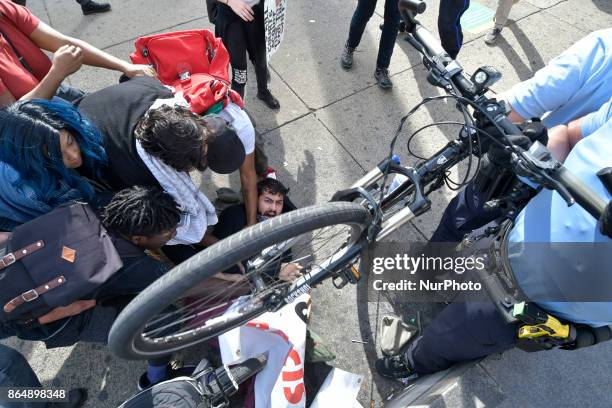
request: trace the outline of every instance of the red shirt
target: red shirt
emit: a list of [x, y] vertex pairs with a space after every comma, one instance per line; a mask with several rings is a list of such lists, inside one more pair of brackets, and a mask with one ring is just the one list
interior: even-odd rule
[[[9, 91], [17, 100], [33, 89], [48, 72], [51, 66], [51, 61], [30, 38], [31, 33], [38, 27], [40, 20], [31, 14], [27, 8], [15, 4], [8, 0], [0, 0], [0, 94]], [[32, 74], [22, 65], [10, 43], [6, 40], [5, 36], [9, 38], [11, 42], [32, 70]]]

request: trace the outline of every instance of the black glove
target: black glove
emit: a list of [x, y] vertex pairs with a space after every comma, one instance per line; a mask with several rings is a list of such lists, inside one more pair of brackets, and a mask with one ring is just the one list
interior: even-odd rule
[[[539, 119], [534, 118], [518, 126], [522, 134], [527, 137], [533, 142], [538, 141], [546, 147], [548, 140], [547, 130]], [[478, 127], [483, 131], [479, 135], [481, 144], [480, 147], [480, 151], [484, 153], [488, 152], [494, 145], [497, 149], [498, 154], [501, 147], [494, 142], [489, 135], [500, 141], [504, 141], [504, 137], [497, 127], [485, 120], [481, 121], [481, 125], [483, 122], [487, 124]], [[513, 141], [514, 144], [518, 144], [525, 149], [531, 146], [524, 141]]]
[[522, 130], [522, 134], [530, 138], [533, 142], [538, 141], [543, 145], [546, 146], [548, 142], [548, 136], [546, 127], [543, 124], [538, 118], [534, 118], [529, 121], [525, 122], [518, 127]]
[[599, 220], [599, 229], [602, 234], [612, 238], [612, 201], [610, 201], [606, 207]]
[[[510, 167], [510, 162], [511, 152], [510, 147], [506, 146], [502, 146], [496, 143], [492, 143], [490, 146], [487, 154], [490, 162], [497, 166], [505, 168]], [[532, 144], [532, 140], [528, 137], [523, 135], [511, 135], [507, 136], [507, 140], [513, 144], [520, 147], [525, 150]]]

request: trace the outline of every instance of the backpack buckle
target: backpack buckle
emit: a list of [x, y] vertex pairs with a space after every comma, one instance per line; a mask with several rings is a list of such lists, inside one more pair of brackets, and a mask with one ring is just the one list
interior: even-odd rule
[[16, 262], [16, 259], [13, 253], [8, 253], [8, 254], [1, 258], [0, 259], [0, 263], [1, 269], [3, 269], [11, 265]]
[[26, 302], [30, 302], [38, 298], [39, 297], [39, 293], [34, 289], [31, 289], [21, 295], [21, 298]]

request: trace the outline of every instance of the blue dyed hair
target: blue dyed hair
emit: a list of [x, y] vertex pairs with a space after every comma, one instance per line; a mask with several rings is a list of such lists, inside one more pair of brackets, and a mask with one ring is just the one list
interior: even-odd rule
[[107, 156], [102, 144], [102, 138], [98, 130], [71, 104], [58, 100], [34, 100], [18, 102], [0, 111], [0, 160], [10, 165], [18, 171], [22, 178], [18, 183], [26, 183], [35, 190], [40, 199], [52, 205], [58, 205], [62, 202], [55, 202], [65, 191], [67, 187], [78, 190], [84, 199], [89, 200], [94, 197], [94, 188], [75, 171], [64, 167], [60, 146], [60, 130], [70, 131], [79, 145], [83, 162], [82, 167], [88, 174], [98, 175], [107, 162]]

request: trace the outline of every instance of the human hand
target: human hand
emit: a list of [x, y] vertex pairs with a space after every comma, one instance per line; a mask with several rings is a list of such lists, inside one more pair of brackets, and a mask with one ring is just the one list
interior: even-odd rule
[[132, 78], [138, 76], [143, 76], [156, 77], [157, 73], [155, 69], [149, 65], [135, 64], [127, 64], [123, 72], [127, 77]]
[[233, 12], [237, 15], [243, 20], [249, 22], [254, 20], [254, 13], [251, 7], [241, 0], [227, 0], [226, 4], [231, 8]]
[[[492, 143], [489, 148], [487, 154], [491, 163], [501, 167], [508, 167], [512, 164], [510, 162], [511, 156], [511, 152], [510, 148], [504, 145], [503, 147], [496, 143]], [[518, 146], [526, 150], [533, 143], [529, 137], [522, 135], [510, 135], [506, 137], [512, 145]]]
[[286, 263], [281, 266], [278, 276], [279, 279], [288, 282], [292, 282], [303, 275], [299, 272], [303, 267], [298, 263]]
[[51, 71], [64, 78], [79, 70], [83, 62], [83, 56], [82, 49], [79, 47], [71, 45], [64, 45], [57, 50], [54, 54], [52, 64]]
[[72, 303], [66, 306], [58, 307], [54, 309], [50, 312], [38, 318], [38, 322], [41, 324], [45, 324], [62, 319], [68, 317], [77, 315], [96, 306], [96, 299], [90, 300], [79, 300]]

